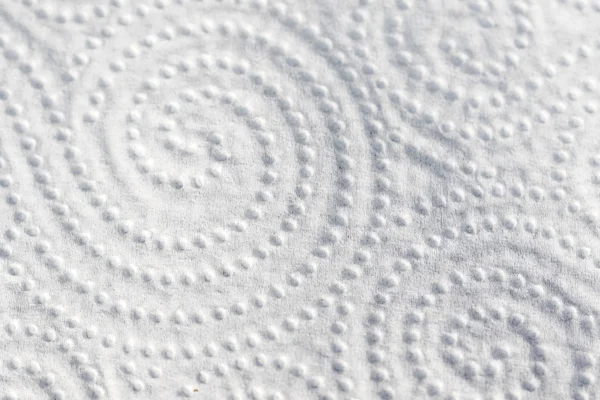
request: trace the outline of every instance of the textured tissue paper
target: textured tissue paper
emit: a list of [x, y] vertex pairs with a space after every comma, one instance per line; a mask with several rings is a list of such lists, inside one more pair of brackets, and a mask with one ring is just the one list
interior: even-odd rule
[[166, 400], [184, 398], [203, 400], [526, 400], [600, 400], [600, 109], [600, 0], [0, 0], [0, 400]]

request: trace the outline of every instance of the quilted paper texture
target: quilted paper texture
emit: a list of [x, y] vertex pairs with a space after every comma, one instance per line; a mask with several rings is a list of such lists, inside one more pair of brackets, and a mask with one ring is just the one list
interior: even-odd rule
[[32, 399], [373, 400], [599, 399], [600, 217], [600, 143], [599, 128], [600, 1], [592, 0], [133, 0], [0, 0], [0, 400]]

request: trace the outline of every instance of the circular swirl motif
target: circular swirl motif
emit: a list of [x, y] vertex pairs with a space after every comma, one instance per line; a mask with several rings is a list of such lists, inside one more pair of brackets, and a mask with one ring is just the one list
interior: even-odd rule
[[[198, 221], [193, 225], [184, 220], [177, 221], [194, 232], [193, 237], [178, 237], [177, 245], [184, 248], [188, 242], [205, 249], [209, 242], [205, 236], [213, 236], [217, 242], [226, 240], [231, 232], [246, 230], [247, 224], [262, 217], [262, 204], [283, 196], [274, 191], [283, 185], [297, 185], [290, 189], [298, 200], [294, 207], [301, 210], [304, 201], [312, 192], [310, 181], [315, 172], [312, 163], [316, 154], [310, 143], [311, 134], [306, 128], [306, 118], [283, 92], [279, 84], [244, 60], [232, 62], [228, 55], [216, 57], [206, 53], [194, 52], [185, 57], [165, 56], [173, 60], [155, 72], [145, 72], [145, 65], [129, 73], [124, 61], [109, 61], [104, 74], [88, 76], [97, 81], [97, 89], [89, 96], [88, 109], [76, 122], [84, 125], [77, 130], [84, 131], [100, 124], [105, 132], [114, 132], [127, 120], [126, 147], [109, 133], [106, 144], [117, 153], [107, 162], [114, 163], [118, 181], [136, 176], [123, 171], [132, 166], [119, 164], [122, 157], [116, 155], [125, 148], [138, 173], [148, 177], [153, 186], [167, 185], [171, 189], [201, 189], [201, 196], [195, 196], [205, 216], [213, 218], [218, 214], [240, 215], [238, 220], [221, 222], [225, 227], [210, 227], [198, 232], [200, 226], [206, 227], [208, 221]], [[150, 48], [159, 47], [158, 41], [198, 41], [197, 35], [185, 29], [179, 33], [172, 29], [165, 29], [157, 35], [144, 38], [141, 43]], [[150, 77], [141, 79], [135, 92], [118, 98], [111, 95], [112, 82], [121, 75], [130, 73]], [[149, 227], [141, 227], [134, 239], [140, 241], [155, 240], [157, 248], [164, 248], [166, 238]], [[250, 94], [257, 90], [270, 102], [220, 87], [221, 75], [228, 76]], [[121, 207], [117, 204], [106, 210], [109, 219], [120, 220], [121, 231], [128, 231], [138, 222], [117, 216]], [[122, 51], [125, 58], [135, 60], [141, 56], [137, 46], [128, 46]], [[237, 28], [224, 23], [217, 34], [229, 38]], [[291, 173], [289, 164], [281, 164], [282, 159], [296, 158], [299, 163], [298, 172]], [[249, 182], [258, 182], [264, 187], [257, 191], [240, 191]], [[173, 100], [156, 104], [154, 100], [163, 98], [165, 92], [177, 93]], [[224, 212], [222, 203], [212, 200], [221, 196], [228, 199], [227, 206], [232, 208], [232, 212]], [[260, 38], [252, 39], [241, 29], [242, 40], [261, 43]], [[280, 178], [298, 175], [297, 182], [279, 182]], [[215, 28], [209, 20], [203, 23], [208, 35]], [[164, 215], [175, 216], [176, 205], [172, 204]], [[284, 127], [292, 131], [291, 135], [283, 136], [277, 132]], [[273, 101], [281, 113], [273, 115]], [[287, 154], [293, 147], [298, 147], [297, 154]], [[211, 84], [195, 86], [199, 79]], [[133, 186], [135, 180], [124, 187]], [[130, 103], [121, 106], [122, 100]], [[219, 184], [210, 185], [213, 180]]]
[[[490, 287], [473, 289], [457, 274], [454, 279], [469, 298], [474, 299], [473, 290], [484, 290], [489, 299], [484, 298], [459, 313], [453, 304], [466, 302], [459, 297], [453, 298], [453, 287], [443, 299], [425, 296], [414, 310], [405, 316], [406, 322], [402, 339], [406, 346], [405, 356], [413, 366], [413, 375], [429, 395], [452, 393], [468, 397], [473, 395], [466, 387], [471, 386], [478, 393], [494, 394], [497, 388], [502, 388], [498, 394], [507, 398], [519, 398], [530, 392], [536, 392], [541, 387], [552, 392], [559, 391], [561, 387], [569, 387], [571, 381], [580, 382], [575, 388], [578, 397], [589, 390], [591, 371], [585, 367], [595, 365], [595, 358], [590, 349], [570, 355], [556, 355], [552, 353], [550, 343], [555, 343], [557, 333], [562, 329], [556, 328], [551, 338], [546, 338], [539, 326], [548, 326], [545, 316], [539, 323], [540, 311], [524, 313], [520, 305], [528, 300], [521, 300], [512, 305], [503, 299], [502, 306], [494, 305], [502, 295], [490, 285]], [[502, 284], [504, 280], [509, 280], [511, 297], [526, 299], [530, 296], [544, 299], [539, 303], [551, 311], [560, 311], [554, 323], [559, 326], [574, 319], [580, 313], [575, 305], [563, 306], [562, 301], [555, 297], [544, 298], [545, 292], [544, 286], [534, 285], [526, 287], [524, 278], [519, 275], [508, 277], [500, 270], [493, 271], [488, 278], [484, 270], [474, 270], [475, 286], [483, 286], [478, 280], [488, 279]], [[575, 329], [559, 339], [574, 343], [568, 337], [580, 329]], [[436, 311], [435, 321], [428, 322], [430, 308]], [[440, 284], [433, 287], [441, 294], [448, 288]], [[432, 346], [426, 349], [419, 344], [432, 340]], [[574, 371], [571, 376], [562, 372], [569, 367]], [[438, 308], [447, 304], [452, 308], [443, 311]], [[453, 375], [457, 377], [457, 382], [446, 378]], [[551, 372], [548, 365], [555, 367], [563, 366]], [[452, 370], [454, 374], [449, 374], [446, 369]], [[439, 304], [429, 304], [430, 300]], [[550, 381], [549, 376], [556, 377]]]
[[[345, 210], [352, 206], [354, 187], [352, 145], [344, 135], [347, 128], [329, 72], [324, 79], [303, 64], [301, 53], [290, 52], [270, 35], [254, 34], [245, 24], [219, 23], [204, 18], [199, 32], [184, 23], [164, 30], [164, 24], [153, 34], [139, 38], [107, 39], [118, 33], [108, 27], [103, 32], [107, 41], [90, 38], [84, 43], [89, 50], [73, 55], [72, 68], [59, 76], [71, 89], [68, 100], [55, 97], [57, 83], [32, 74], [32, 90], [42, 92], [41, 107], [49, 111], [50, 122], [58, 127], [54, 143], [37, 135], [35, 125], [11, 91], [5, 91], [17, 135], [29, 134], [24, 151], [57, 221], [75, 239], [64, 245], [77, 253], [84, 249], [91, 252], [93, 265], [122, 274], [127, 281], [138, 280], [141, 291], [172, 290], [174, 284], [186, 291], [200, 282], [210, 283], [215, 279], [213, 270], [170, 272], [152, 265], [129, 262], [118, 254], [129, 251], [130, 243], [112, 240], [112, 234], [88, 231], [95, 218], [116, 226], [118, 235], [133, 240], [133, 246], [145, 246], [171, 254], [195, 249], [219, 260], [215, 268], [226, 279], [233, 275], [232, 267], [224, 256], [234, 235], [245, 232], [249, 238], [275, 227], [276, 232], [267, 236], [266, 244], [251, 246], [249, 257], [241, 257], [242, 250], [231, 252], [239, 257], [234, 268], [247, 270], [256, 262], [268, 259], [273, 250], [285, 249], [287, 235], [294, 235], [310, 206], [318, 216], [332, 204], [328, 194], [315, 195], [311, 181], [317, 176], [330, 187], [337, 187], [331, 220], [327, 220], [324, 238], [316, 240], [299, 260], [328, 258], [349, 221]], [[205, 323], [248, 314], [249, 304], [261, 311], [267, 300], [286, 298], [286, 290], [273, 283], [268, 299], [260, 293], [248, 294], [249, 299], [225, 308], [230, 301], [226, 293], [215, 291], [216, 296], [204, 307], [183, 298], [176, 300], [183, 308], [165, 315], [164, 306], [153, 293], [145, 304], [116, 297], [121, 292], [108, 275], [95, 276], [91, 270], [77, 270], [68, 266], [62, 253], [44, 238], [36, 246], [37, 256], [45, 263], [47, 279], [75, 290], [59, 296], [67, 305], [75, 293], [90, 295], [94, 308], [104, 310], [100, 320], [121, 320], [117, 325], [102, 322], [100, 329], [86, 328], [83, 334], [110, 350], [119, 336], [138, 325], [155, 324], [154, 333], [172, 326], [192, 326], [184, 335], [188, 342], [198, 341], [197, 329], [208, 332], [218, 327]], [[148, 389], [149, 381], [136, 373], [138, 361], [118, 367], [126, 375], [127, 387], [136, 392]], [[167, 345], [158, 352], [167, 363], [182, 354], [189, 360], [196, 358], [195, 345]], [[212, 43], [215, 37], [201, 40], [200, 36], [213, 35], [228, 47], [246, 46], [254, 60], [246, 61]], [[305, 376], [307, 387], [329, 399], [321, 377]], [[285, 286], [298, 287], [302, 281], [298, 274], [279, 273]], [[58, 165], [64, 175], [43, 162], [58, 153], [65, 155]], [[270, 325], [262, 335], [268, 341], [278, 341], [279, 329]], [[311, 277], [317, 269], [315, 262], [301, 264], [298, 272]], [[88, 393], [91, 397], [111, 396], [112, 389], [103, 386]], [[65, 181], [52, 175], [70, 177], [76, 189], [64, 197]], [[155, 346], [148, 340], [142, 340], [144, 358], [153, 356]], [[319, 38], [313, 27], [306, 27], [307, 42], [311, 47]], [[234, 353], [243, 338], [233, 338], [221, 344]], [[114, 58], [90, 57], [88, 51], [100, 49]], [[166, 60], [157, 67], [143, 62], [150, 56]], [[311, 320], [316, 316], [310, 307], [302, 310], [302, 319]], [[297, 324], [293, 318], [285, 318], [286, 330], [293, 332]], [[122, 344], [127, 355], [138, 345], [135, 340]], [[314, 135], [313, 128], [327, 130], [334, 138]], [[68, 323], [77, 326], [82, 318], [75, 310]], [[161, 368], [148, 369], [151, 379], [160, 379]], [[310, 95], [315, 104], [294, 101], [301, 95]], [[217, 375], [225, 377], [228, 366], [217, 364]], [[345, 392], [353, 390], [349, 379], [340, 379]], [[188, 365], [180, 366], [181, 375], [194, 376]], [[197, 219], [188, 219], [190, 203], [202, 210], [191, 214]], [[177, 394], [187, 397], [193, 393], [187, 384]], [[17, 213], [28, 219], [29, 211], [25, 203]], [[203, 354], [214, 354], [214, 343], [203, 348]], [[253, 349], [257, 340], [248, 333], [247, 345]], [[290, 80], [280, 69], [298, 71]], [[150, 15], [148, 8], [137, 8], [138, 16]], [[27, 65], [22, 72], [32, 73], [37, 68]], [[20, 50], [13, 59], [29, 57]], [[333, 149], [330, 153], [318, 154], [316, 149]], [[89, 217], [87, 207], [100, 210]], [[320, 231], [311, 220], [308, 229]], [[170, 227], [165, 231], [156, 230], [157, 225]], [[234, 221], [219, 217], [237, 215]], [[257, 192], [244, 188], [262, 186]], [[268, 58], [256, 57], [257, 51]], [[109, 241], [97, 242], [101, 236]]]

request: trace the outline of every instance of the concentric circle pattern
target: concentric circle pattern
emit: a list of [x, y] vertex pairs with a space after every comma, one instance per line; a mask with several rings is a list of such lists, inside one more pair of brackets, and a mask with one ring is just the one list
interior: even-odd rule
[[600, 2], [592, 0], [366, 0], [286, 1], [256, 0], [0, 0], [0, 289], [0, 399], [193, 399], [222, 400], [561, 399], [588, 400], [600, 398], [600, 253], [600, 190], [599, 90]]

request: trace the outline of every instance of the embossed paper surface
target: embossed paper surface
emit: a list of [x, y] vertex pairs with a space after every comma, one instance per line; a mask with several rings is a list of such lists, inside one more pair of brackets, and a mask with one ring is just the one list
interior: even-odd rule
[[599, 108], [600, 2], [591, 0], [344, 0], [275, 2], [264, 0], [0, 0], [0, 399], [91, 399], [316, 400], [427, 399], [598, 399], [600, 278], [599, 262], [600, 128]]

